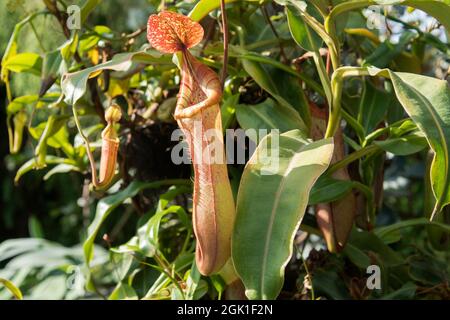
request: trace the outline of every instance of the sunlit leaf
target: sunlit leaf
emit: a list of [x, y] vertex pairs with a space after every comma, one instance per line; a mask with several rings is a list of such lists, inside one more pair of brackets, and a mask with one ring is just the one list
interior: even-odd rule
[[65, 102], [70, 105], [76, 104], [78, 100], [82, 98], [86, 91], [87, 81], [93, 74], [97, 74], [103, 70], [126, 71], [132, 66], [133, 62], [148, 63], [170, 63], [170, 59], [163, 57], [157, 52], [143, 52], [123, 53], [115, 55], [110, 61], [77, 72], [64, 75], [61, 83], [62, 91], [65, 96]]
[[[292, 254], [292, 243], [293, 237], [303, 217], [308, 201], [310, 190], [317, 179], [326, 169], [330, 163], [333, 151], [333, 139], [328, 139], [310, 143], [302, 138], [301, 134], [297, 129], [278, 136], [272, 134], [265, 137], [260, 143], [254, 154], [247, 164], [242, 177], [237, 200], [237, 215], [232, 242], [232, 251], [234, 265], [239, 276], [245, 284], [247, 297], [251, 299], [273, 299], [277, 297], [282, 287], [284, 275], [284, 269]], [[279, 136], [279, 156], [271, 154], [276, 147], [276, 140]]]

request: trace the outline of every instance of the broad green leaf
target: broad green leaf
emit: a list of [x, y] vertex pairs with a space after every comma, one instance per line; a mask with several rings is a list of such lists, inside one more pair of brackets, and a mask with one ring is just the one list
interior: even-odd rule
[[28, 72], [40, 76], [42, 68], [42, 58], [38, 54], [34, 53], [21, 53], [13, 56], [6, 60], [2, 66], [4, 68], [13, 72], [19, 73], [24, 72]]
[[138, 181], [134, 181], [124, 189], [115, 194], [102, 199], [98, 202], [94, 219], [88, 228], [88, 236], [83, 245], [84, 252], [86, 263], [88, 267], [94, 255], [94, 242], [101, 226], [113, 210], [121, 204], [127, 199], [134, 196], [142, 190], [150, 188], [158, 188], [164, 186], [176, 184], [190, 185], [190, 180], [174, 180], [165, 180], [147, 183]]
[[435, 154], [431, 168], [431, 179], [433, 190], [436, 199], [436, 203], [432, 216], [441, 211], [444, 206], [450, 203], [450, 191], [449, 187], [450, 181], [449, 155], [450, 143], [450, 114], [447, 109], [450, 104], [450, 90], [446, 81], [421, 75], [407, 73], [393, 72], [388, 69], [382, 69], [370, 68], [368, 72], [372, 75], [379, 75], [387, 77], [391, 79], [396, 95], [405, 110], [418, 127], [424, 134], [431, 148]]
[[[271, 99], [267, 99], [263, 102], [256, 105], [247, 105], [241, 104], [236, 107], [236, 115], [238, 122], [242, 128], [246, 130], [251, 129], [260, 130], [265, 128], [268, 134], [272, 128], [280, 130], [280, 133], [296, 129], [302, 129], [304, 125], [297, 112], [288, 107], [276, 103]], [[257, 142], [262, 138], [257, 131], [258, 137], [249, 137], [253, 139], [257, 138]]]
[[365, 81], [364, 84], [362, 96], [360, 102], [358, 113], [358, 122], [362, 125], [365, 130], [366, 135], [367, 134], [373, 131], [380, 123], [383, 120], [389, 105], [389, 101], [394, 98], [392, 96], [385, 92], [378, 89], [369, 81]]
[[361, 250], [349, 243], [344, 248], [342, 252], [344, 255], [348, 257], [351, 262], [360, 268], [365, 269], [370, 265], [371, 265], [371, 260], [369, 256]]
[[23, 297], [22, 293], [19, 288], [18, 288], [10, 281], [6, 279], [0, 278], [0, 284], [1, 284], [7, 288], [14, 296], [16, 299], [21, 300], [23, 299]]
[[315, 51], [322, 47], [322, 40], [319, 35], [312, 30], [311, 29], [295, 11], [286, 6], [286, 13], [291, 34], [296, 43], [306, 51]]
[[277, 87], [278, 95], [284, 98], [295, 111], [299, 114], [302, 121], [308, 129], [311, 127], [311, 116], [309, 103], [304, 90], [302, 86], [302, 81], [288, 73], [283, 70], [273, 67], [266, 68], [274, 81]]
[[374, 141], [374, 143], [386, 151], [392, 153], [396, 155], [408, 155], [416, 153], [422, 150], [428, 146], [427, 141], [424, 135], [420, 132], [410, 134], [396, 138], [391, 138], [384, 140]]
[[14, 30], [12, 33], [7, 46], [3, 55], [1, 63], [2, 68], [1, 73], [1, 80], [8, 83], [8, 68], [5, 68], [6, 61], [18, 54], [17, 53], [17, 48], [18, 44], [17, 43], [19, 35], [23, 27], [28, 23], [38, 16], [46, 12], [41, 11], [30, 15], [15, 25]]
[[90, 77], [96, 76], [104, 70], [125, 71], [129, 69], [134, 62], [147, 64], [151, 63], [155, 64], [162, 63], [170, 64], [170, 58], [167, 56], [163, 56], [155, 51], [150, 51], [146, 52], [142, 51], [143, 52], [123, 53], [117, 54], [110, 61], [82, 70], [74, 73], [66, 74], [63, 76], [61, 85], [63, 94], [65, 95], [65, 102], [70, 105], [74, 105], [82, 97], [83, 97], [86, 91], [87, 81]]
[[[297, 100], [297, 103], [302, 103], [302, 105], [296, 108], [290, 102], [285, 99], [285, 94], [284, 96], [277, 86], [282, 85], [286, 85], [284, 81], [277, 84], [274, 78], [260, 63], [243, 59], [242, 64], [245, 70], [253, 79], [259, 86], [272, 95], [275, 100], [281, 105], [283, 105], [286, 109], [290, 109], [295, 112], [295, 110], [305, 109], [308, 107], [307, 103], [303, 103], [299, 100]], [[300, 117], [296, 117], [301, 121], [301, 127], [295, 127], [307, 133], [307, 128], [304, 121]], [[295, 81], [294, 79], [290, 78], [289, 81]], [[297, 90], [301, 90], [300, 86]]]
[[337, 270], [325, 270], [321, 268], [314, 272], [314, 275], [312, 281], [312, 285], [316, 294], [324, 294], [330, 298], [336, 300], [347, 300], [351, 299], [348, 289], [342, 281], [340, 276]]
[[251, 299], [276, 299], [283, 285], [284, 269], [292, 254], [292, 243], [294, 235], [304, 215], [308, 200], [310, 190], [317, 179], [326, 169], [330, 163], [333, 152], [333, 139], [327, 139], [314, 142], [308, 142], [297, 129], [278, 136], [274, 134], [268, 135], [261, 141], [258, 147], [246, 166], [242, 177], [237, 200], [237, 214], [234, 232], [232, 239], [232, 253], [234, 265], [246, 288], [246, 296]]
[[352, 190], [353, 186], [353, 182], [349, 180], [339, 180], [331, 178], [327, 176], [321, 176], [318, 180], [314, 185], [311, 191], [309, 201], [309, 205], [315, 205], [315, 204], [332, 202], [342, 198], [346, 195]]

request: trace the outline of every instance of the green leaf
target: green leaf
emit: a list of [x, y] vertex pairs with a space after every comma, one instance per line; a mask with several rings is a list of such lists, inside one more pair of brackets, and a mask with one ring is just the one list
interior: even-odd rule
[[78, 166], [70, 164], [63, 163], [57, 165], [48, 171], [43, 178], [44, 182], [45, 181], [51, 178], [54, 174], [63, 173], [67, 173], [73, 171], [79, 172], [80, 170], [80, 168]]
[[450, 226], [442, 223], [429, 221], [428, 219], [424, 218], [415, 218], [417, 219], [412, 219], [398, 222], [394, 224], [384, 227], [380, 227], [375, 229], [375, 233], [379, 238], [383, 239], [387, 237], [391, 233], [395, 232], [404, 228], [419, 226], [433, 226], [440, 229], [445, 232], [450, 233]]
[[380, 123], [384, 118], [391, 99], [393, 99], [392, 96], [385, 92], [378, 89], [369, 81], [364, 81], [363, 93], [360, 102], [358, 114], [358, 122], [362, 125], [364, 129], [366, 134], [372, 132]]
[[[146, 294], [143, 299], [151, 299], [159, 296], [159, 291], [168, 284], [172, 281], [166, 273], [161, 273], [157, 280], [153, 284]], [[192, 266], [192, 263], [194, 263], [194, 253], [183, 253], [178, 256], [172, 264], [175, 272], [180, 273], [187, 268]]]
[[224, 131], [228, 129], [229, 129], [235, 118], [236, 108], [236, 106], [238, 103], [240, 95], [239, 93], [231, 95], [230, 95], [223, 99], [223, 101], [220, 107], [221, 109], [222, 123], [222, 127]]
[[86, 0], [82, 8], [81, 9], [80, 16], [81, 14], [81, 24], [84, 24], [86, 21], [91, 12], [103, 1], [101, 0]]
[[24, 95], [26, 96], [21, 96], [16, 98], [8, 104], [7, 109], [7, 113], [9, 114], [13, 114], [18, 112], [24, 109], [26, 106], [35, 102], [39, 99], [38, 95]]
[[[37, 169], [41, 167], [37, 166], [36, 159], [32, 158], [23, 164], [18, 170], [14, 179], [14, 183], [18, 183], [21, 177], [28, 172], [34, 169]], [[76, 165], [76, 162], [70, 159], [63, 158], [49, 155], [47, 155], [44, 160], [45, 164], [67, 164]]]
[[30, 236], [34, 238], [44, 238], [44, 234], [42, 226], [40, 222], [36, 216], [34, 215], [33, 215], [29, 217], [28, 222], [28, 228]]
[[76, 33], [72, 33], [72, 37], [68, 40], [62, 45], [59, 48], [61, 55], [65, 62], [69, 62], [70, 60], [74, 55], [77, 50], [79, 39], [78, 33], [74, 32]]
[[120, 281], [108, 298], [108, 300], [137, 300], [138, 298], [137, 294], [133, 288], [133, 287], [125, 283], [121, 282]]
[[20, 33], [23, 27], [32, 20], [39, 15], [46, 13], [47, 12], [41, 11], [30, 15], [15, 25], [14, 30], [11, 35], [10, 39], [3, 55], [1, 62], [2, 67], [0, 76], [2, 81], [8, 84], [8, 75], [9, 73], [7, 68], [5, 68], [6, 61], [17, 55], [17, 48], [18, 44], [17, 41]]
[[[195, 21], [199, 21], [209, 14], [212, 11], [220, 7], [220, 0], [200, 0], [196, 5], [191, 11], [189, 14], [190, 18]], [[225, 3], [232, 3], [237, 1], [239, 0], [225, 0]], [[259, 0], [246, 0], [244, 1], [251, 2], [259, 2]]]
[[307, 51], [315, 51], [322, 47], [322, 40], [320, 36], [310, 28], [296, 12], [296, 9], [295, 11], [286, 6], [286, 13], [288, 21], [289, 28], [292, 36], [295, 42], [302, 48]]
[[34, 53], [21, 53], [11, 57], [3, 63], [3, 68], [4, 68], [13, 72], [19, 73], [24, 72], [28, 72], [40, 76], [42, 68], [42, 58], [38, 54]]
[[375, 253], [385, 266], [398, 266], [404, 263], [404, 260], [399, 253], [398, 253], [385, 244], [376, 234], [365, 231], [358, 231], [354, 229], [351, 234], [349, 240], [347, 244], [351, 244], [355, 247], [364, 252], [370, 252]]
[[336, 300], [347, 300], [351, 299], [349, 294], [348, 289], [343, 282], [341, 277], [336, 270], [325, 270], [321, 268], [315, 271], [313, 276], [312, 283], [313, 288], [316, 293], [322, 293], [326, 295], [330, 298]]
[[156, 64], [160, 63], [171, 64], [169, 56], [161, 56], [161, 54], [155, 51], [150, 51], [146, 52], [142, 51], [141, 52], [125, 53], [116, 54], [110, 61], [76, 72], [64, 75], [61, 83], [62, 91], [65, 96], [65, 102], [70, 105], [74, 105], [82, 97], [83, 97], [86, 91], [87, 80], [91, 77], [96, 76], [104, 70], [125, 71], [129, 69], [132, 66], [133, 62], [137, 62], [147, 64], [151, 63]]
[[[291, 109], [293, 111], [307, 108], [308, 106], [306, 102], [296, 108], [288, 101], [285, 99], [286, 95], [284, 95], [279, 91], [278, 85], [286, 85], [287, 81], [280, 81], [277, 86], [276, 80], [266, 69], [261, 63], [243, 59], [242, 64], [245, 70], [253, 79], [257, 84], [271, 95], [279, 104], [283, 106], [287, 109]], [[294, 128], [300, 129], [304, 132], [308, 132], [307, 128], [304, 121], [299, 117], [295, 117], [301, 122], [300, 126]], [[289, 81], [295, 81], [295, 80], [289, 77]], [[299, 98], [296, 103], [301, 103]], [[298, 90], [302, 90], [299, 87]]]
[[22, 293], [19, 288], [18, 288], [10, 281], [6, 279], [0, 278], [0, 284], [4, 285], [14, 296], [16, 299], [21, 300], [23, 299], [23, 297]]
[[352, 181], [348, 180], [339, 180], [331, 178], [327, 176], [321, 176], [318, 180], [314, 185], [311, 191], [309, 201], [309, 205], [315, 205], [315, 204], [332, 202], [342, 198], [349, 193], [352, 189], [354, 185]]
[[404, 51], [408, 44], [418, 37], [417, 33], [409, 31], [405, 31], [401, 36], [398, 43], [393, 44], [388, 40], [379, 45], [372, 54], [367, 57], [363, 63], [363, 64], [377, 66], [375, 67], [383, 68], [388, 67], [391, 62]]
[[448, 280], [447, 269], [447, 263], [443, 261], [435, 260], [433, 256], [411, 256], [409, 260], [409, 268], [408, 272], [411, 278], [421, 284], [424, 284], [431, 287], [440, 285], [444, 283]]
[[41, 87], [39, 92], [39, 96], [42, 96], [51, 87], [58, 77], [60, 73], [62, 64], [62, 56], [59, 49], [54, 51], [50, 52], [45, 55], [43, 61], [42, 74], [41, 79], [42, 77]]
[[159, 250], [159, 229], [163, 218], [167, 215], [173, 213], [177, 214], [186, 227], [188, 224], [188, 219], [187, 215], [185, 211], [182, 207], [178, 206], [171, 206], [164, 210], [158, 211], [150, 218], [147, 224], [140, 228], [138, 232], [139, 244], [140, 250], [148, 257], [153, 257], [156, 251]]
[[422, 150], [428, 146], [427, 141], [424, 136], [421, 132], [417, 132], [401, 137], [395, 138], [391, 138], [384, 140], [374, 141], [374, 143], [384, 150], [388, 152], [392, 153], [396, 155], [408, 155], [416, 153]]
[[346, 1], [336, 5], [330, 13], [327, 19], [326, 25], [333, 24], [336, 20], [337, 16], [348, 11], [362, 8], [374, 5], [393, 5], [397, 4], [411, 7], [419, 9], [427, 13], [435, 18], [450, 32], [450, 21], [448, 18], [450, 15], [450, 8], [448, 0], [443, 1], [429, 0], [356, 0], [354, 1]]
[[353, 245], [349, 243], [344, 247], [344, 248], [342, 252], [352, 263], [360, 268], [365, 269], [370, 265], [371, 265], [371, 260], [369, 256], [361, 250]]
[[188, 277], [186, 283], [186, 287], [187, 285], [185, 296], [186, 300], [193, 300], [196, 295], [196, 292], [198, 292], [200, 282], [201, 278], [201, 275], [196, 265], [195, 260], [193, 263], [190, 271], [188, 271]]
[[179, 180], [175, 179], [173, 180], [165, 180], [146, 183], [144, 182], [134, 181], [123, 190], [115, 194], [102, 199], [98, 202], [94, 219], [88, 228], [88, 236], [83, 245], [83, 247], [86, 263], [88, 267], [94, 255], [94, 241], [103, 223], [114, 209], [124, 202], [127, 198], [133, 197], [142, 190], [150, 188], [158, 188], [164, 186], [177, 184], [190, 185], [190, 180]]
[[[305, 73], [298, 72], [290, 66], [286, 65], [275, 59], [268, 57], [256, 52], [247, 51], [240, 47], [233, 45], [229, 45], [229, 57], [235, 57], [244, 61], [248, 61], [255, 62], [273, 67], [277, 69], [281, 70], [295, 78], [299, 79], [312, 89], [322, 95], [323, 95], [324, 91], [321, 85], [318, 84], [315, 80], [310, 77]], [[216, 46], [211, 46], [204, 50], [206, 54], [211, 54], [218, 55], [223, 54], [223, 48]], [[284, 84], [278, 84], [281, 86]]]
[[30, 300], [38, 300], [36, 299], [45, 300], [63, 300], [66, 293], [67, 278], [65, 274], [57, 274], [46, 278], [31, 289]]
[[441, 211], [444, 206], [450, 203], [450, 191], [449, 187], [450, 181], [449, 157], [450, 141], [450, 119], [448, 108], [450, 104], [450, 90], [446, 81], [421, 75], [398, 72], [393, 72], [388, 69], [382, 69], [370, 68], [368, 72], [372, 75], [379, 75], [387, 77], [391, 79], [397, 97], [405, 110], [420, 130], [424, 133], [429, 145], [435, 154], [431, 168], [431, 180], [436, 202], [432, 216]]
[[[312, 142], [303, 139], [299, 130], [293, 130], [279, 136], [272, 134], [264, 138], [247, 164], [242, 177], [237, 200], [237, 214], [234, 232], [232, 239], [232, 253], [234, 265], [238, 274], [244, 283], [247, 297], [251, 299], [275, 299], [282, 288], [284, 275], [284, 269], [292, 254], [292, 243], [294, 235], [304, 215], [308, 200], [310, 190], [317, 179], [326, 169], [330, 163], [333, 151], [333, 139], [328, 139]], [[279, 138], [279, 149], [277, 147], [277, 138]], [[273, 150], [280, 150], [278, 154]]]
[[402, 287], [395, 291], [381, 297], [382, 300], [397, 300], [395, 299], [402, 300], [409, 300], [414, 299], [416, 293], [417, 287], [414, 283], [410, 282], [406, 282]]
[[[268, 134], [272, 128], [280, 130], [280, 133], [296, 129], [302, 129], [304, 125], [297, 112], [288, 107], [276, 103], [271, 99], [267, 99], [263, 102], [256, 105], [249, 105], [241, 104], [236, 107], [236, 116], [239, 124], [244, 130], [253, 129], [257, 130], [266, 129]], [[253, 139], [257, 138], [258, 142], [262, 137], [259, 136], [259, 132], [258, 132], [258, 137], [249, 137]]]

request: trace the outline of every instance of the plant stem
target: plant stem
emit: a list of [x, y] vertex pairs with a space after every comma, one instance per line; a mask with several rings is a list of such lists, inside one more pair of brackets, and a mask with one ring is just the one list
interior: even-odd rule
[[336, 131], [339, 126], [340, 121], [341, 105], [342, 91], [344, 79], [347, 77], [356, 76], [362, 76], [369, 75], [368, 69], [364, 67], [342, 67], [334, 71], [331, 81], [332, 101], [330, 106], [329, 119], [327, 128], [325, 138], [333, 137]]
[[329, 167], [327, 171], [327, 175], [330, 175], [340, 169], [345, 167], [349, 164], [365, 156], [370, 155], [379, 150], [379, 146], [373, 144], [366, 147], [364, 147], [348, 155], [343, 159], [335, 163]]
[[265, 5], [263, 5], [260, 7], [262, 12], [265, 19], [269, 25], [273, 33], [277, 39], [280, 49], [280, 54], [282, 58], [284, 61], [285, 62], [289, 61], [286, 56], [285, 54], [283, 45], [278, 33], [271, 20], [270, 19], [267, 9]]
[[326, 68], [324, 64], [321, 56], [319, 50], [315, 50], [313, 54], [313, 59], [316, 66], [317, 71], [319, 75], [320, 80], [324, 90], [325, 95], [329, 105], [333, 104], [332, 103], [332, 90], [330, 81]]
[[220, 0], [221, 15], [222, 19], [222, 23], [223, 41], [224, 41], [223, 46], [224, 50], [223, 55], [223, 66], [221, 76], [222, 90], [227, 76], [228, 53], [229, 38], [228, 25], [226, 10], [225, 5], [225, 0]]
[[73, 105], [72, 108], [75, 123], [79, 133], [83, 140], [85, 144], [86, 152], [87, 153], [91, 168], [93, 180], [97, 182], [97, 174], [95, 166], [95, 161], [92, 153], [90, 149], [90, 144], [88, 139], [84, 134], [81, 127], [75, 105]]

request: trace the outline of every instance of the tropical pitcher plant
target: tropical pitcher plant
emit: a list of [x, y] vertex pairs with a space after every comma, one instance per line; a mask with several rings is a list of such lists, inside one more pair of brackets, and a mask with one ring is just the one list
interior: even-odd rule
[[[436, 19], [436, 29], [450, 31], [450, 0], [266, 1], [161, 1], [158, 13], [145, 17], [139, 29], [124, 35], [104, 25], [89, 26], [88, 17], [101, 1], [86, 1], [81, 11], [81, 29], [70, 30], [65, 23], [64, 1], [42, 1], [42, 9], [17, 24], [2, 58], [0, 77], [6, 88], [6, 125], [11, 158], [6, 163], [22, 160], [26, 137], [37, 141], [26, 145], [30, 158], [16, 170], [15, 184], [28, 172], [55, 165], [43, 178], [72, 171], [82, 186], [82, 197], [73, 210], [83, 211], [82, 227], [83, 254], [83, 276], [88, 294], [103, 294], [102, 284], [114, 278], [110, 298], [174, 299], [219, 298], [275, 299], [281, 297], [314, 299], [320, 296], [363, 299], [432, 292], [448, 299], [448, 279], [435, 283], [447, 263], [450, 244], [450, 92], [447, 81], [449, 72], [433, 73], [439, 61], [448, 70], [449, 43], [403, 19], [412, 10], [422, 10]], [[36, 20], [51, 14], [60, 25], [65, 43], [47, 52], [44, 45], [41, 53], [25, 52], [18, 42], [20, 30]], [[364, 9], [390, 5], [399, 9], [395, 16], [386, 9], [384, 19], [403, 27], [397, 42], [386, 27], [386, 36], [368, 26]], [[39, 94], [29, 92], [16, 98], [12, 79], [14, 72], [40, 76]], [[245, 161], [227, 166], [225, 142], [236, 143], [240, 130], [245, 131], [244, 145]], [[381, 265], [384, 290], [370, 292], [359, 285], [366, 282], [368, 266]], [[182, 131], [191, 166], [178, 166], [171, 153], [182, 145], [171, 138]], [[108, 248], [95, 245], [113, 210], [124, 212], [102, 238]], [[396, 198], [410, 162], [417, 166], [401, 199]], [[420, 238], [413, 232], [415, 252], [404, 229], [424, 228]], [[107, 267], [100, 256], [101, 249], [110, 255]], [[443, 267], [428, 266], [444, 256]], [[35, 220], [30, 219], [29, 226], [39, 236]], [[65, 260], [58, 272], [70, 273]], [[94, 147], [98, 145], [99, 159], [95, 159]], [[260, 170], [274, 159], [276, 165]], [[0, 258], [0, 265], [15, 265]], [[426, 278], [431, 269], [440, 271]], [[232, 140], [223, 134], [233, 131]], [[96, 145], [88, 143], [96, 135]], [[73, 209], [65, 203], [63, 211]], [[417, 262], [416, 255], [426, 260]]]
[[197, 267], [202, 274], [206, 275], [217, 272], [221, 269], [230, 257], [231, 235], [235, 217], [235, 207], [227, 170], [224, 146], [223, 141], [221, 116], [219, 104], [222, 97], [222, 87], [218, 75], [208, 67], [197, 60], [188, 50], [203, 39], [204, 31], [200, 24], [183, 15], [168, 11], [164, 11], [156, 15], [149, 16], [147, 38], [151, 45], [162, 53], [173, 54], [181, 53], [181, 83], [175, 110], [174, 117], [186, 136], [194, 170], [193, 211], [193, 227], [197, 239], [196, 256]]

